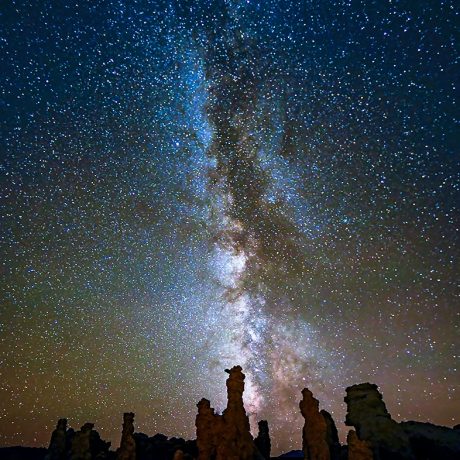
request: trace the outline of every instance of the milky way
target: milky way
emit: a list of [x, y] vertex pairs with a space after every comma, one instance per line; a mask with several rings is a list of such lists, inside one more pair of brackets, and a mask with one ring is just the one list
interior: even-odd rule
[[103, 437], [118, 445], [122, 412], [135, 411], [137, 431], [193, 438], [196, 403], [205, 396], [219, 412], [226, 407], [224, 368], [240, 363], [246, 374], [245, 404], [253, 426], [263, 417], [269, 421], [275, 453], [299, 447], [301, 438], [300, 391], [306, 385], [332, 414], [344, 436], [344, 387], [366, 381], [378, 383], [394, 419], [420, 419], [450, 426], [458, 423], [459, 293], [458, 289], [460, 173], [455, 95], [458, 76], [454, 2], [338, 1], [206, 1], [157, 2], [112, 0], [88, 2], [8, 2], [0, 16], [1, 116], [0, 233], [1, 253], [1, 445], [45, 445], [57, 418], [66, 417], [74, 428], [92, 420]]

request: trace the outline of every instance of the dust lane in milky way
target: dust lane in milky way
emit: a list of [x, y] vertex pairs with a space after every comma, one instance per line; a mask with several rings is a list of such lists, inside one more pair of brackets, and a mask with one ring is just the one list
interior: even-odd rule
[[[204, 61], [208, 99], [205, 105], [208, 120], [213, 128], [213, 139], [206, 154], [215, 159], [215, 167], [210, 171], [212, 189], [217, 190], [216, 218], [217, 262], [222, 268], [224, 311], [222, 328], [228, 330], [223, 343], [222, 364], [230, 365], [237, 355], [247, 374], [245, 401], [254, 427], [258, 417], [270, 417], [273, 423], [272, 431], [276, 434], [278, 426], [300, 426], [301, 422], [294, 408], [298, 390], [298, 385], [289, 386], [289, 379], [301, 375], [303, 380], [315, 370], [315, 381], [323, 381], [317, 344], [308, 333], [308, 323], [294, 314], [295, 307], [286, 293], [291, 287], [286, 277], [288, 273], [300, 284], [305, 277], [306, 259], [306, 238], [290, 221], [279, 205], [289, 202], [285, 196], [290, 192], [275, 183], [276, 161], [283, 154], [281, 113], [284, 102], [274, 93], [273, 80], [267, 77], [269, 69], [267, 62], [262, 62], [261, 51], [244, 38], [244, 32], [238, 26], [238, 16], [228, 17], [220, 26], [228, 35], [208, 41]], [[269, 414], [270, 402], [264, 396], [264, 391], [280, 403], [276, 414]], [[280, 299], [271, 297], [275, 290], [283, 292], [285, 314], [282, 310]], [[290, 180], [292, 166], [286, 162], [283, 177]], [[329, 366], [333, 366], [337, 360], [331, 352], [327, 357]], [[296, 324], [295, 334], [292, 330], [292, 323]], [[300, 186], [294, 181], [294, 190]]]
[[58, 417], [67, 417], [74, 428], [92, 420], [103, 437], [118, 445], [122, 411], [134, 411], [138, 431], [193, 438], [197, 401], [206, 396], [219, 411], [225, 407], [225, 368], [241, 363], [247, 376], [245, 401], [252, 423], [264, 417], [269, 421], [275, 453], [300, 447], [302, 421], [297, 407], [301, 389], [307, 385], [336, 420], [343, 436], [344, 387], [367, 380], [379, 384], [394, 419], [419, 419], [447, 425], [458, 423], [458, 358], [459, 292], [457, 280], [460, 180], [455, 118], [455, 9], [452, 0], [412, 5], [397, 2], [196, 1], [194, 2], [108, 1], [60, 5], [9, 2], [1, 17], [1, 148], [0, 203], [2, 396], [0, 400], [2, 419], [1, 445], [45, 445]]

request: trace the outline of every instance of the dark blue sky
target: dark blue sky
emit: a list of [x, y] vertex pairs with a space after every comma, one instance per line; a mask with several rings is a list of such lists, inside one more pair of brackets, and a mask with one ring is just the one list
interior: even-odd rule
[[367, 380], [378, 384], [395, 419], [420, 419], [448, 425], [458, 423], [459, 292], [458, 287], [459, 182], [458, 113], [455, 103], [458, 80], [458, 14], [453, 1], [340, 1], [24, 2], [8, 1], [0, 13], [0, 131], [0, 154], [1, 348], [4, 370], [0, 409], [5, 418], [0, 444], [45, 445], [56, 419], [65, 415], [75, 427], [92, 420], [102, 435], [117, 444], [121, 412], [133, 409], [139, 431], [194, 437], [195, 402], [205, 396], [220, 410], [225, 402], [223, 368], [240, 363], [247, 374], [246, 405], [252, 420], [268, 418], [276, 452], [300, 446], [300, 421], [297, 406], [301, 388], [308, 386], [335, 418], [343, 434], [344, 386]]

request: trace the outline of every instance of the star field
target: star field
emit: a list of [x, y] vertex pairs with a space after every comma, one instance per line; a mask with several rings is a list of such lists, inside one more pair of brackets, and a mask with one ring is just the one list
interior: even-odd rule
[[122, 412], [135, 411], [137, 431], [193, 438], [197, 401], [206, 396], [218, 411], [226, 407], [224, 368], [240, 363], [247, 376], [244, 403], [252, 421], [268, 419], [275, 453], [298, 448], [301, 441], [300, 390], [306, 385], [334, 417], [343, 438], [345, 386], [366, 381], [377, 383], [395, 420], [420, 420], [451, 426], [459, 423], [460, 290], [458, 285], [460, 176], [457, 97], [458, 75], [457, 10], [453, 1], [404, 2], [400, 1], [116, 1], [83, 2], [7, 2], [0, 13], [0, 142], [0, 291], [0, 395], [1, 445], [46, 445], [57, 418], [67, 417], [74, 429], [91, 420], [102, 437], [118, 447]]

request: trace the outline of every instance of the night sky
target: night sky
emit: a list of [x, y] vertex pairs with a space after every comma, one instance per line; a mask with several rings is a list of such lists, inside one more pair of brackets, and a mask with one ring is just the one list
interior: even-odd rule
[[413, 419], [451, 426], [460, 422], [460, 292], [459, 285], [460, 171], [457, 93], [458, 16], [453, 0], [231, 1], [8, 1], [0, 6], [0, 353], [0, 445], [46, 445], [58, 418], [67, 417], [72, 428], [93, 421], [102, 437], [118, 446], [123, 411], [135, 411], [137, 431], [195, 438], [196, 403], [205, 396], [218, 411], [226, 408], [225, 368], [240, 363], [246, 374], [245, 404], [252, 421], [268, 418], [275, 453], [300, 447], [302, 421], [297, 404], [306, 385], [334, 417], [343, 437], [345, 386], [366, 381], [377, 383], [395, 420]]

